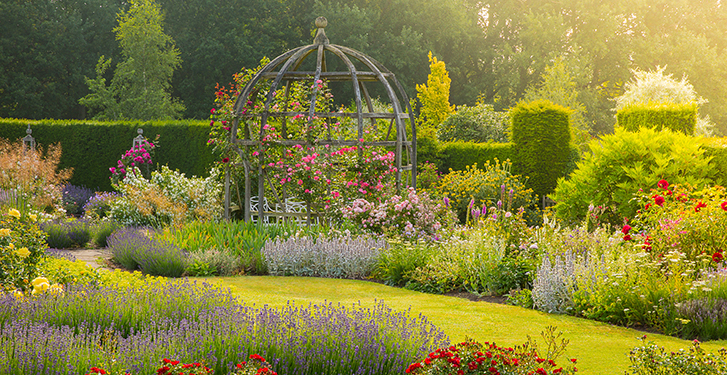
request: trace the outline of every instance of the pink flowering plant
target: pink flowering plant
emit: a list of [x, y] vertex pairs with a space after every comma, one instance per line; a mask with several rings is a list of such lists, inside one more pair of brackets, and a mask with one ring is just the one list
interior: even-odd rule
[[[243, 116], [263, 113], [268, 93], [273, 97], [269, 110], [275, 112], [284, 112], [296, 114], [285, 117], [269, 116], [265, 125], [260, 123], [260, 116], [234, 118], [234, 108], [242, 89], [260, 68], [253, 69], [245, 69], [234, 76], [234, 83], [227, 88], [218, 86], [216, 93], [216, 108], [211, 109], [210, 136], [208, 142], [220, 156], [218, 167], [230, 168], [234, 179], [240, 181], [244, 175], [241, 167], [247, 164], [253, 171], [261, 167], [273, 183], [265, 193], [273, 196], [293, 197], [310, 205], [312, 210], [329, 213], [338, 212], [334, 208], [359, 197], [375, 202], [391, 192], [391, 183], [396, 172], [394, 165], [394, 153], [379, 147], [370, 146], [365, 143], [376, 140], [379, 133], [375, 124], [368, 124], [361, 135], [356, 134], [354, 119], [348, 118], [309, 116], [311, 97], [316, 96], [314, 112], [335, 112], [333, 97], [325, 80], [293, 82], [285, 89], [269, 93], [269, 81], [261, 81], [249, 98], [242, 112]], [[239, 120], [236, 137], [240, 139], [248, 138], [260, 142], [259, 146], [247, 147], [241, 155], [234, 151], [229, 142], [234, 120]], [[321, 144], [321, 140], [334, 141], [347, 141], [338, 146]], [[260, 66], [269, 62], [263, 59]]]
[[117, 166], [109, 168], [111, 175], [112, 184], [117, 184], [126, 178], [127, 174], [132, 173], [141, 172], [145, 177], [149, 178], [151, 170], [153, 156], [158, 145], [158, 135], [154, 142], [150, 142], [146, 140], [139, 146], [133, 147], [126, 151], [117, 162]]
[[349, 219], [358, 224], [365, 229], [372, 232], [401, 237], [406, 240], [415, 241], [419, 239], [430, 241], [436, 241], [441, 239], [442, 230], [451, 227], [456, 219], [451, 211], [441, 202], [432, 200], [426, 192], [418, 192], [410, 186], [405, 196], [394, 195], [382, 202], [369, 200], [362, 198], [355, 199], [351, 204], [343, 207], [342, 212], [344, 218]]
[[709, 187], [699, 190], [689, 185], [671, 185], [664, 179], [648, 192], [640, 191], [634, 199], [638, 202], [640, 207], [635, 218], [622, 227], [623, 240], [649, 253], [656, 259], [662, 259], [664, 255], [673, 252], [683, 254], [685, 258], [695, 263], [695, 268], [708, 270], [725, 267], [724, 253], [727, 249], [727, 195], [724, 187], [719, 186]]

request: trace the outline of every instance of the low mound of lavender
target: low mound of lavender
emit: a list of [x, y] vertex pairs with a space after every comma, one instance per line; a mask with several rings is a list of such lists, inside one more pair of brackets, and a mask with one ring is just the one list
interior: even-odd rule
[[185, 280], [174, 282], [148, 282], [146, 286], [119, 290], [107, 287], [80, 287], [71, 289], [60, 295], [20, 300], [6, 293], [0, 300], [0, 374], [79, 374], [98, 364], [116, 360], [116, 368], [135, 374], [152, 374], [160, 358], [174, 358], [183, 362], [204, 362], [218, 374], [227, 374], [235, 364], [254, 353], [264, 356], [280, 375], [335, 374], [401, 374], [408, 364], [449, 342], [444, 333], [421, 316], [413, 318], [407, 313], [393, 311], [380, 302], [372, 308], [328, 304], [301, 306], [289, 305], [282, 309], [248, 306], [236, 302], [229, 292], [204, 284], [195, 284]]
[[113, 259], [128, 270], [141, 270], [146, 274], [169, 277], [180, 277], [187, 266], [188, 258], [187, 252], [170, 242], [157, 237], [152, 228], [137, 228], [127, 227], [115, 231], [107, 239], [108, 246], [111, 250]]

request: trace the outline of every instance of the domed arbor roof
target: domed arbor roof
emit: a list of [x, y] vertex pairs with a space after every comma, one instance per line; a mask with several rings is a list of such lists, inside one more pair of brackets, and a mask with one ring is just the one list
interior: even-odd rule
[[[257, 72], [243, 88], [234, 106], [234, 119], [231, 134], [231, 145], [242, 157], [245, 168], [245, 221], [250, 220], [251, 177], [251, 165], [245, 155], [251, 155], [249, 151], [259, 149], [266, 135], [267, 125], [274, 118], [282, 127], [283, 135], [289, 119], [304, 116], [310, 125], [313, 118], [322, 118], [336, 120], [350, 119], [356, 127], [354, 139], [332, 137], [330, 128], [316, 139], [291, 139], [284, 137], [275, 142], [287, 147], [306, 146], [342, 147], [359, 146], [359, 150], [366, 146], [386, 147], [394, 152], [396, 169], [395, 176], [397, 191], [404, 184], [416, 187], [416, 132], [415, 119], [406, 93], [394, 74], [380, 63], [363, 53], [347, 47], [331, 44], [324, 31], [328, 21], [320, 16], [316, 21], [317, 33], [312, 44], [290, 50], [275, 58]], [[273, 104], [276, 96], [284, 89], [285, 103], [290, 93], [291, 82], [322, 82], [318, 80], [329, 82], [350, 82], [355, 102], [355, 111], [348, 111], [342, 107], [341, 111], [316, 111], [316, 100], [321, 93], [319, 85], [313, 84], [311, 88], [310, 101], [301, 106], [298, 111], [292, 111], [286, 106], [281, 110]], [[388, 131], [385, 139], [364, 141], [365, 126], [368, 122], [375, 128], [377, 121], [388, 121]], [[368, 89], [369, 84], [377, 85], [378, 90], [385, 93], [391, 111], [377, 112]], [[257, 202], [263, 202], [266, 181], [263, 154], [252, 153], [259, 157]], [[225, 186], [225, 217], [229, 217], [230, 197], [229, 172]], [[311, 64], [305, 60], [314, 52], [316, 57], [314, 70], [310, 70]], [[260, 84], [267, 86], [267, 95], [263, 98], [258, 98]], [[346, 66], [344, 71], [328, 71], [330, 65]], [[341, 61], [337, 64], [327, 64], [326, 57], [336, 57]], [[258, 217], [264, 217], [263, 204], [258, 204]], [[264, 100], [264, 108], [255, 110], [251, 107]], [[252, 131], [247, 122], [257, 124]], [[252, 134], [259, 128], [258, 136]], [[307, 66], [309, 70], [300, 70]], [[405, 176], [402, 182], [402, 171]]]

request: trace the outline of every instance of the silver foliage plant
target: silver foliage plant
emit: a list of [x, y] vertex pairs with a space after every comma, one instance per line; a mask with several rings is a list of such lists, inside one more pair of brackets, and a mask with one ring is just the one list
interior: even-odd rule
[[353, 279], [361, 279], [369, 276], [374, 268], [381, 249], [385, 249], [389, 247], [384, 239], [367, 236], [353, 237], [347, 233], [340, 237], [327, 238], [321, 234], [318, 238], [304, 237], [292, 237], [286, 240], [279, 239], [267, 242], [262, 251], [270, 274], [280, 276], [302, 276]]
[[541, 266], [538, 268], [536, 277], [533, 283], [532, 295], [534, 308], [545, 312], [562, 314], [568, 312], [572, 307], [572, 289], [574, 285], [576, 256], [572, 250], [567, 250], [564, 254], [554, 256], [554, 264], [549, 256], [544, 256]]

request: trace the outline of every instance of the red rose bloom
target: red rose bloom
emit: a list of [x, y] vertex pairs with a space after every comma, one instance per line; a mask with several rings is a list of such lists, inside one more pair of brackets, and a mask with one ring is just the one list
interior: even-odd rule
[[667, 181], [663, 179], [659, 181], [657, 185], [658, 187], [663, 189], [667, 189], [669, 185]]
[[712, 256], [712, 260], [717, 263], [722, 262], [724, 258], [722, 253], [718, 251], [719, 252], [715, 252]]
[[720, 207], [725, 211], [727, 211], [727, 201], [726, 201], [722, 203], [721, 203]]
[[629, 241], [633, 238], [631, 236], [627, 234], [627, 236], [626, 234], [623, 238], [624, 241]]
[[222, 159], [222, 163], [227, 163], [229, 162], [229, 158], [227, 157], [226, 157]]
[[698, 212], [702, 209], [701, 208], [707, 207], [707, 205], [701, 201], [699, 201], [696, 206], [695, 208], [695, 212]]
[[656, 205], [662, 206], [664, 202], [664, 198], [661, 196], [658, 195], [654, 197], [654, 201]]
[[622, 233], [625, 235], [629, 233], [629, 231], [633, 228], [627, 224], [625, 225], [624, 225], [622, 229]]
[[644, 243], [642, 246], [643, 249], [647, 251], [651, 251], [652, 250], [651, 241], [652, 239], [648, 236], [647, 236], [644, 241]]

